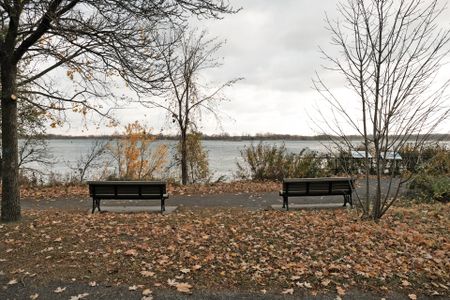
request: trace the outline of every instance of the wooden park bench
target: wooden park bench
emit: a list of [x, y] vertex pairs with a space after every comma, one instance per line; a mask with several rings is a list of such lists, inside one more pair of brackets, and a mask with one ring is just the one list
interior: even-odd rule
[[288, 197], [315, 196], [342, 195], [344, 196], [344, 208], [348, 202], [352, 207], [352, 194], [354, 187], [354, 179], [343, 177], [330, 177], [328, 178], [288, 178], [283, 180], [283, 187], [279, 195], [283, 197], [283, 208], [289, 210]]
[[93, 205], [92, 212], [93, 214], [96, 208], [100, 211], [100, 200], [150, 200], [161, 199], [161, 213], [165, 211], [165, 200], [169, 197], [166, 191], [166, 183], [159, 181], [88, 181], [90, 195], [93, 200]]

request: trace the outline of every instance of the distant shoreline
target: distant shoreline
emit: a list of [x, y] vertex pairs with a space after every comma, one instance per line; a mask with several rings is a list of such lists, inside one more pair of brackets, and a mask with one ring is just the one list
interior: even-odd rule
[[[333, 139], [338, 139], [338, 137], [326, 135], [306, 136], [282, 134], [268, 134], [246, 135], [240, 135], [234, 136], [226, 134], [221, 135], [203, 135], [201, 139], [206, 140], [235, 141], [260, 141], [269, 140], [304, 141], [321, 141]], [[39, 136], [37, 137], [40, 138], [50, 140], [75, 139], [83, 140], [86, 139], [102, 139], [107, 140], [124, 138], [124, 135], [93, 135], [83, 136], [61, 135], [48, 134]], [[429, 140], [438, 141], [450, 141], [450, 134], [435, 134], [430, 135]], [[161, 140], [178, 140], [180, 136], [172, 135], [155, 135], [156, 139]], [[361, 140], [361, 136], [351, 135], [346, 137], [351, 140]]]

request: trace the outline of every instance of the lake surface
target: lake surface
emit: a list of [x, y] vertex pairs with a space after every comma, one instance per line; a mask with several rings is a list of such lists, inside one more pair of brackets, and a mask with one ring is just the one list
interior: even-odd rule
[[[53, 163], [51, 166], [45, 168], [37, 165], [32, 166], [47, 174], [54, 173], [57, 177], [64, 178], [75, 171], [72, 169], [81, 157], [87, 154], [97, 139], [52, 139], [47, 141], [48, 147], [48, 155]], [[236, 162], [241, 160], [240, 151], [251, 145], [252, 141], [218, 141], [207, 140], [202, 142], [204, 147], [208, 152], [209, 166], [214, 178], [218, 178], [223, 175], [228, 179], [232, 179], [237, 170]], [[306, 148], [325, 153], [327, 142], [317, 141], [289, 141], [275, 140], [273, 141], [264, 141], [265, 144], [274, 145], [285, 145], [288, 151], [297, 153]], [[169, 160], [173, 155], [177, 142], [173, 140], [161, 140], [154, 142], [152, 148], [162, 144], [168, 145], [169, 150]], [[92, 174], [87, 179], [92, 179], [98, 176], [99, 170], [93, 170]], [[109, 157], [103, 157], [103, 161], [107, 163]], [[252, 142], [256, 145], [259, 141]]]
[[[48, 145], [48, 154], [54, 164], [44, 169], [40, 166], [35, 166], [46, 174], [53, 173], [61, 179], [65, 178], [75, 172], [73, 168], [78, 160], [89, 151], [97, 139], [66, 139], [52, 139], [47, 141]], [[214, 179], [224, 175], [228, 180], [233, 179], [237, 170], [236, 163], [241, 160], [240, 151], [253, 144], [257, 145], [260, 141], [225, 141], [207, 140], [202, 142], [204, 147], [208, 152], [209, 165]], [[327, 153], [330, 146], [330, 141], [293, 141], [272, 140], [263, 142], [270, 145], [285, 145], [288, 151], [298, 153], [306, 148], [321, 153]], [[177, 142], [172, 140], [161, 140], [153, 142], [153, 147], [163, 144], [167, 145], [170, 151], [169, 156], [169, 160], [173, 155], [175, 146]], [[101, 170], [91, 170], [91, 174], [86, 179], [94, 179], [99, 175]], [[109, 158], [104, 156], [102, 165], [108, 164]], [[114, 166], [110, 165], [109, 168], [113, 170]], [[450, 141], [445, 143], [450, 146]]]

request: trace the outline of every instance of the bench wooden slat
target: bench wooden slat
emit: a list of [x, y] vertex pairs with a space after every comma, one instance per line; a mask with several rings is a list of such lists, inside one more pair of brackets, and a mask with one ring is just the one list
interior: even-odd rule
[[142, 194], [160, 194], [160, 193], [164, 194], [166, 193], [165, 189], [162, 188], [162, 186], [150, 186], [146, 185], [148, 186], [141, 186], [141, 190]]
[[136, 185], [132, 186], [120, 185], [122, 186], [117, 186], [117, 195], [134, 195], [139, 196], [139, 186]]

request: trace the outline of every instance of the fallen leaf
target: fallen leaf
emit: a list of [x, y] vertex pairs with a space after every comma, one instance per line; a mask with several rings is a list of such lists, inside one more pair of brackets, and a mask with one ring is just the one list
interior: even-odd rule
[[18, 283], [17, 279], [13, 279], [11, 280], [6, 284], [10, 285], [13, 285]]
[[63, 288], [59, 287], [55, 289], [54, 292], [57, 293], [61, 293], [65, 291], [66, 289], [66, 287]]
[[321, 284], [326, 287], [327, 286], [330, 284], [331, 280], [325, 279], [321, 281]]
[[175, 286], [179, 283], [174, 279], [168, 279], [167, 282], [169, 286]]
[[149, 289], [144, 289], [142, 293], [143, 296], [148, 296], [152, 294], [152, 291]]
[[130, 249], [124, 252], [124, 254], [128, 256], [132, 256], [134, 257], [138, 255], [138, 251], [134, 249]]
[[408, 297], [412, 300], [417, 300], [417, 296], [414, 294], [409, 294]]
[[189, 284], [187, 283], [180, 283], [176, 284], [176, 287], [177, 291], [184, 293], [186, 293], [190, 294], [191, 292], [191, 288], [193, 287]]
[[84, 294], [79, 294], [76, 296], [72, 296], [71, 295], [70, 300], [78, 300], [86, 298], [89, 294], [87, 293], [82, 293]]
[[200, 265], [195, 265], [191, 268], [194, 270], [198, 270], [203, 267]]
[[448, 290], [448, 287], [445, 285], [441, 283], [439, 283], [439, 285], [440, 287], [445, 289]]
[[97, 285], [96, 281], [92, 281], [87, 284], [91, 287], [93, 287], [97, 286]]
[[38, 298], [40, 296], [38, 295], [40, 294], [36, 293], [32, 295], [31, 294], [29, 298], [32, 300], [34, 300]]
[[286, 289], [281, 292], [283, 294], [288, 294], [292, 295], [294, 293], [294, 289], [292, 288], [288, 289]]
[[312, 285], [310, 283], [306, 282], [296, 282], [296, 284], [298, 287], [307, 288], [311, 289], [312, 287]]
[[128, 290], [131, 291], [136, 291], [138, 288], [138, 286], [134, 285], [133, 286], [129, 286]]
[[339, 296], [344, 296], [346, 292], [345, 289], [341, 288], [343, 287], [337, 286], [336, 285], [336, 289]]
[[186, 268], [182, 268], [184, 269], [180, 269], [180, 273], [181, 272], [185, 274], [189, 273], [191, 270]]
[[410, 284], [407, 280], [406, 280], [402, 280], [402, 286], [406, 287], [411, 285]]
[[156, 274], [154, 272], [148, 271], [142, 271], [139, 273], [145, 277], [152, 277]]

